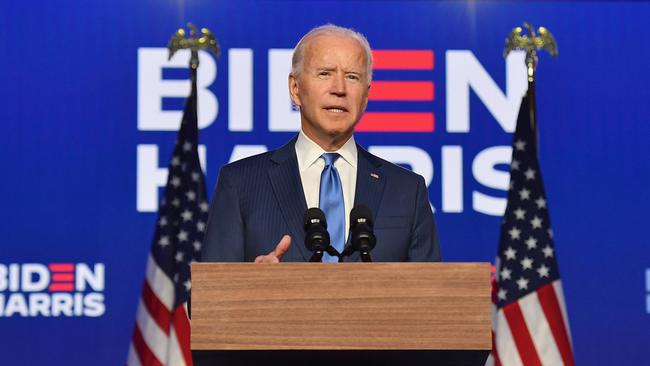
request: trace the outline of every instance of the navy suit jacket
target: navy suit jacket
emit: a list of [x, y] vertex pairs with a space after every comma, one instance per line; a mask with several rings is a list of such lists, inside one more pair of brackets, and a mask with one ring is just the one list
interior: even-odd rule
[[[202, 262], [250, 262], [260, 255], [265, 255], [273, 250], [283, 235], [289, 234], [293, 240], [289, 249], [282, 257], [280, 261], [307, 262], [312, 254], [304, 245], [305, 235], [303, 227], [304, 214], [307, 208], [298, 167], [294, 139], [279, 149], [233, 162], [222, 167], [210, 207], [208, 223], [202, 251]], [[426, 184], [421, 176], [375, 156], [357, 145], [358, 153], [357, 176], [354, 205], [363, 204], [370, 208], [375, 219], [374, 232], [377, 238], [376, 248], [371, 252], [373, 261], [393, 262], [412, 261], [440, 261], [440, 253], [437, 231], [428, 198]], [[345, 261], [358, 261], [360, 256], [356, 253]]]

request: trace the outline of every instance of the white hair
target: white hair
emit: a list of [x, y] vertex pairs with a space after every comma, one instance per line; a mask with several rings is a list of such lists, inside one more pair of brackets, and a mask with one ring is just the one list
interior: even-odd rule
[[320, 36], [335, 36], [345, 38], [350, 38], [355, 40], [361, 45], [365, 52], [366, 57], [368, 81], [369, 83], [372, 78], [372, 62], [373, 62], [371, 49], [367, 38], [362, 34], [352, 29], [342, 27], [332, 24], [325, 24], [312, 29], [300, 39], [294, 49], [292, 57], [292, 64], [291, 75], [297, 76], [303, 71], [304, 55], [306, 46], [311, 39]]

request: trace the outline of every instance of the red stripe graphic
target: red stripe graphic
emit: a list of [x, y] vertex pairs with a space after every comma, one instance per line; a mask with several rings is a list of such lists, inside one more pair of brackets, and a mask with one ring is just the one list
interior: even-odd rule
[[520, 357], [524, 365], [529, 366], [542, 365], [541, 361], [538, 355], [524, 318], [520, 308], [518, 302], [513, 302], [513, 303], [506, 305], [503, 309], [505, 315]]
[[192, 365], [192, 362], [190, 346], [190, 325], [189, 321], [188, 316], [183, 305], [179, 305], [175, 310], [173, 316], [173, 324], [176, 334], [180, 349], [181, 349], [186, 365]]
[[435, 125], [434, 117], [433, 113], [421, 112], [366, 112], [363, 116], [355, 129], [359, 132], [433, 132]]
[[74, 272], [74, 264], [72, 263], [52, 263], [48, 265], [50, 271], [55, 272]]
[[161, 329], [167, 335], [169, 335], [170, 322], [171, 316], [170, 312], [158, 298], [152, 290], [150, 286], [146, 280], [145, 280], [143, 288], [142, 297], [143, 302], [149, 313]]
[[374, 81], [371, 85], [369, 93], [369, 100], [384, 101], [430, 101], [434, 100], [435, 91], [434, 88], [434, 83], [429, 81]]
[[73, 282], [74, 280], [74, 274], [64, 273], [56, 273], [52, 275], [52, 281], [55, 282]]
[[134, 327], [133, 342], [137, 354], [140, 361], [141, 365], [152, 366], [164, 365], [157, 359], [153, 353], [149, 348], [144, 340], [142, 335], [137, 325]]
[[74, 284], [68, 283], [53, 283], [49, 285], [48, 290], [54, 292], [66, 292], [73, 291], [74, 289]]
[[373, 70], [430, 70], [434, 68], [434, 52], [430, 50], [372, 50], [373, 58]]
[[550, 327], [554, 337], [563, 361], [565, 365], [570, 366], [574, 365], [574, 361], [571, 347], [563, 317], [556, 294], [554, 290], [553, 284], [549, 284], [538, 289], [538, 297], [545, 316]]

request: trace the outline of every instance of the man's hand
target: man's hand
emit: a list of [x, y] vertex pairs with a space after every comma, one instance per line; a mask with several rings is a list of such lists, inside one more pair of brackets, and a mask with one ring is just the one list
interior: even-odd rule
[[279, 242], [276, 247], [273, 251], [266, 255], [256, 257], [254, 263], [279, 263], [282, 256], [289, 248], [291, 244], [291, 237], [288, 235], [284, 235]]

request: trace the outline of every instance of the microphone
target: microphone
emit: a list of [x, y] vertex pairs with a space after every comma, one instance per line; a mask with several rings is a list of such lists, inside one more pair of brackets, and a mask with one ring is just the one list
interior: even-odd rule
[[373, 232], [373, 227], [374, 223], [372, 217], [372, 212], [366, 205], [358, 205], [351, 210], [350, 215], [351, 245], [351, 252], [359, 251], [363, 262], [372, 262], [370, 255], [370, 251], [376, 246], [376, 238]]
[[[305, 241], [305, 245], [308, 250], [314, 252], [309, 262], [322, 262], [323, 251], [331, 255], [338, 255], [338, 253], [330, 244], [330, 237], [328, 232], [326, 219], [323, 211], [318, 208], [310, 208], [305, 212], [304, 221], [304, 228], [306, 232]], [[331, 253], [331, 250], [334, 250], [335, 254]]]

